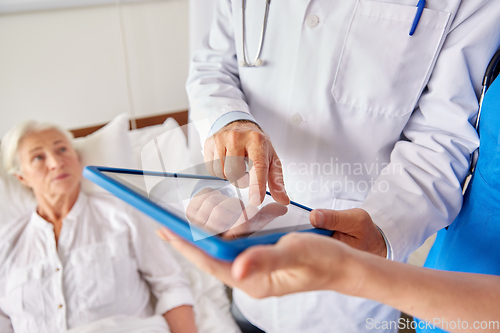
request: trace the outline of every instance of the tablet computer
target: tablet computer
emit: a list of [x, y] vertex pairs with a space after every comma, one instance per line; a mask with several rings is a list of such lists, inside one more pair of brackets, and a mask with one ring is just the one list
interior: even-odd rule
[[333, 231], [313, 228], [308, 219], [311, 209], [294, 202], [287, 206], [276, 203], [268, 192], [261, 206], [253, 206], [248, 203], [248, 188], [238, 188], [226, 180], [209, 176], [144, 171], [92, 166], [84, 168], [83, 176], [154, 219], [174, 232], [214, 257], [224, 260], [232, 261], [237, 255], [250, 246], [260, 244], [272, 244], [277, 242], [282, 235], [294, 231], [306, 231], [331, 236]]

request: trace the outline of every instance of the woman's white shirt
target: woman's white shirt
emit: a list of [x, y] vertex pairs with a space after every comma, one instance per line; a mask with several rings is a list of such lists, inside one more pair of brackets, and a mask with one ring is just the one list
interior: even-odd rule
[[[0, 233], [0, 332], [10, 332], [14, 328], [15, 332], [59, 332], [110, 316], [119, 315], [146, 317], [156, 314], [163, 314], [180, 305], [192, 305], [193, 301], [187, 280], [182, 276], [180, 268], [166, 246], [146, 224], [141, 225], [141, 220], [147, 219], [131, 207], [107, 194], [88, 196], [81, 192], [74, 206], [64, 220], [56, 248], [53, 226], [34, 212], [4, 227]], [[157, 299], [156, 310], [152, 308], [150, 301], [150, 290]]]

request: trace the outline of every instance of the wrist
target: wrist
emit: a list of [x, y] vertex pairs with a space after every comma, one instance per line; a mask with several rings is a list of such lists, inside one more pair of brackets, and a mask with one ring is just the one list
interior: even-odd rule
[[230, 111], [220, 116], [212, 125], [210, 129], [206, 138], [209, 138], [226, 126], [231, 123], [237, 120], [247, 120], [254, 123], [258, 123], [257, 122], [250, 113], [242, 111]]
[[329, 270], [331, 272], [330, 277], [330, 284], [328, 289], [339, 292], [346, 295], [357, 296], [365, 283], [367, 274], [366, 270], [365, 257], [366, 255], [373, 256], [360, 250], [357, 250], [345, 244], [341, 243], [341, 252], [342, 259], [333, 263], [335, 267]]
[[383, 247], [385, 248], [380, 252], [380, 256], [390, 260], [392, 260], [392, 252], [390, 246], [390, 244], [382, 229], [375, 224], [375, 225], [377, 229], [380, 233], [383, 239], [384, 243]]
[[264, 132], [260, 126], [255, 122], [251, 120], [243, 119], [240, 119], [230, 122], [223, 127], [223, 130], [230, 130], [236, 127], [241, 127], [241, 126], [253, 128], [258, 130], [264, 133]]
[[365, 248], [358, 248], [368, 252], [374, 254], [383, 258], [388, 258], [388, 242], [383, 232], [377, 225], [373, 220], [371, 216], [367, 211], [363, 209], [358, 209], [363, 212], [364, 220], [366, 226], [366, 230], [370, 232], [366, 235], [368, 241]]
[[366, 286], [369, 281], [369, 275], [370, 277], [369, 269], [370, 266], [369, 261], [371, 256], [373, 260], [373, 255], [365, 252], [354, 250], [352, 256], [351, 261], [348, 272], [349, 276], [349, 289], [345, 294], [357, 297], [363, 297]]

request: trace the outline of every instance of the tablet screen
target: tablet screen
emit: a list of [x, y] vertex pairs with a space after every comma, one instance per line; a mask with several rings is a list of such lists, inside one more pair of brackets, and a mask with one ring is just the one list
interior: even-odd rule
[[[248, 188], [239, 188], [225, 180], [208, 177], [201, 179], [195, 176], [187, 175], [167, 175], [147, 174], [143, 175], [102, 171], [106, 175], [154, 202], [187, 223], [202, 229], [209, 235], [217, 235], [226, 239], [234, 239], [244, 237], [255, 237], [273, 233], [278, 233], [305, 230], [314, 228], [309, 221], [309, 211], [292, 204], [284, 206], [275, 202], [270, 195], [266, 195], [264, 202], [259, 206], [251, 206], [248, 201]], [[195, 240], [209, 236], [193, 233]]]

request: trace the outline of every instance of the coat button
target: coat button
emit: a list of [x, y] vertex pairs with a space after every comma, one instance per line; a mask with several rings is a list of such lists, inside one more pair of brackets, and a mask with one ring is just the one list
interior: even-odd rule
[[297, 126], [301, 124], [303, 120], [300, 114], [296, 113], [297, 114], [293, 114], [290, 118], [290, 123], [296, 126]]
[[305, 22], [307, 27], [308, 26], [310, 28], [314, 28], [319, 24], [319, 20], [318, 16], [314, 15], [309, 15], [308, 17], [307, 15]]
[[57, 307], [60, 309], [64, 308], [63, 307], [63, 305], [61, 304]]

